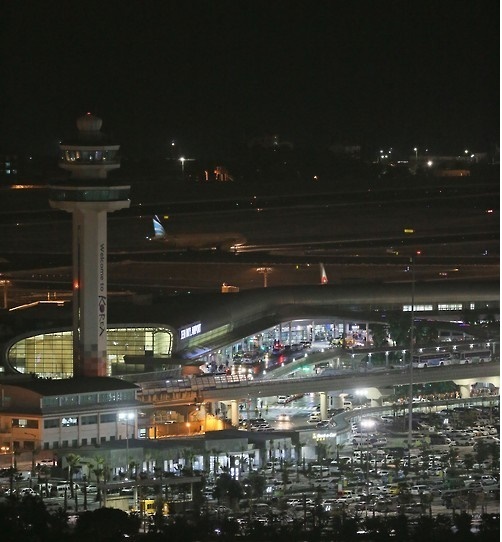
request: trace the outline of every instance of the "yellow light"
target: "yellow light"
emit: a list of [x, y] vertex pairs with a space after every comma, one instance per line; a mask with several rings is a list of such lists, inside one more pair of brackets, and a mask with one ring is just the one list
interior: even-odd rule
[[411, 234], [415, 232], [415, 230], [411, 228], [405, 228], [404, 231], [405, 234]]

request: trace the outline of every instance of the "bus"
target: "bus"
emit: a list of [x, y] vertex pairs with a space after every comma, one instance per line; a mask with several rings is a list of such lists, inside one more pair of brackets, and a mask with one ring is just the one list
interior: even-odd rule
[[463, 364], [488, 362], [492, 361], [492, 355], [490, 349], [471, 349], [463, 351], [457, 351], [453, 353], [453, 359], [455, 363]]
[[440, 352], [413, 355], [413, 368], [417, 368], [420, 369], [430, 367], [436, 367], [440, 366], [451, 365], [452, 361], [452, 356], [450, 352], [438, 351]]

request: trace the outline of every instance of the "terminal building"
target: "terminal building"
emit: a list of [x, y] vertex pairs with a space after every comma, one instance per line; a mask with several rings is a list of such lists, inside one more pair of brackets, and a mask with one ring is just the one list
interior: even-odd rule
[[[240, 292], [236, 294], [208, 294], [200, 296], [175, 297], [163, 303], [147, 305], [133, 303], [110, 305], [108, 315], [107, 365], [110, 376], [134, 375], [139, 373], [171, 370], [174, 375], [197, 374], [201, 366], [214, 363], [218, 366], [232, 360], [235, 354], [255, 350], [267, 351], [276, 341], [288, 346], [321, 338], [353, 337], [361, 339], [358, 347], [370, 342], [372, 325], [387, 325], [392, 315], [410, 316], [410, 286], [406, 284], [359, 285], [353, 290], [340, 285], [271, 288]], [[6, 327], [14, 332], [4, 339], [1, 348], [2, 370], [8, 374], [33, 374], [46, 378], [68, 378], [73, 376], [73, 337], [71, 304], [62, 302], [41, 302], [11, 310], [5, 315]], [[431, 320], [441, 323], [443, 340], [467, 338], [471, 332], [467, 322], [488, 318], [499, 321], [499, 284], [489, 282], [474, 284], [456, 281], [418, 284], [415, 288], [414, 317], [416, 321]]]

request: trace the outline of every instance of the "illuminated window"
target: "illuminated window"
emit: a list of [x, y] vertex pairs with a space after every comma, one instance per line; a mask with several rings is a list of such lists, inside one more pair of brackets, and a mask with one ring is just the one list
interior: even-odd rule
[[62, 418], [61, 419], [61, 426], [64, 427], [70, 427], [77, 426], [78, 424], [78, 418], [76, 417], [64, 417]]
[[[429, 305], [414, 305], [413, 310], [414, 308], [414, 312], [418, 312], [433, 311], [433, 305], [431, 304]], [[413, 306], [409, 305], [404, 305], [403, 308], [403, 312], [411, 312]]]
[[22, 419], [12, 419], [12, 427], [25, 428], [29, 428], [38, 429], [38, 421], [36, 420]]
[[[37, 335], [20, 340], [10, 348], [7, 359], [13, 368], [22, 373], [34, 373], [41, 377], [52, 378], [70, 378], [73, 374], [73, 349], [72, 330]], [[106, 371], [113, 376], [136, 371], [142, 372], [143, 367], [125, 363], [125, 355], [141, 357], [145, 355], [145, 351], [150, 351], [157, 357], [168, 357], [172, 354], [173, 340], [173, 332], [166, 328], [148, 327], [132, 328], [108, 328], [107, 333], [107, 352], [109, 369]], [[92, 398], [81, 397], [81, 404], [95, 402]]]
[[457, 304], [453, 303], [454, 304], [438, 304], [438, 310], [441, 311], [457, 311], [462, 310], [462, 304], [456, 303]]

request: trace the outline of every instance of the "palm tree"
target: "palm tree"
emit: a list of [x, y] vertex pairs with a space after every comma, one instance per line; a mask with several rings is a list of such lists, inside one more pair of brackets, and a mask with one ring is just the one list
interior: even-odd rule
[[434, 497], [432, 493], [422, 493], [424, 492], [420, 493], [420, 503], [422, 507], [423, 512], [425, 512], [425, 510], [428, 506], [429, 511], [429, 515], [432, 519], [432, 503], [434, 499]]
[[153, 458], [153, 454], [149, 451], [145, 451], [144, 455], [144, 459], [146, 464], [146, 470], [148, 474], [150, 471], [151, 463]]
[[101, 501], [102, 496], [101, 493], [100, 482], [102, 477], [104, 477], [105, 471], [105, 462], [104, 458], [100, 456], [97, 456], [94, 458], [96, 466], [89, 464], [89, 468], [94, 474], [96, 478], [97, 492], [96, 497], [96, 501]]
[[345, 444], [343, 443], [337, 443], [336, 446], [336, 461], [338, 465], [339, 463], [340, 457], [340, 453], [343, 448], [344, 448]]
[[305, 459], [303, 456], [303, 449], [306, 445], [306, 443], [304, 442], [298, 442], [295, 447], [296, 447], [297, 464], [296, 473], [297, 482], [299, 482], [299, 466], [301, 462], [303, 466], [303, 471], [305, 471]]
[[184, 462], [184, 468], [190, 471], [190, 474], [194, 473], [193, 472], [193, 461], [195, 457], [194, 449], [190, 448], [183, 448], [181, 452], [181, 457], [183, 458]]
[[457, 447], [450, 447], [447, 457], [449, 467], [455, 467], [456, 461], [459, 455], [459, 450], [455, 448]]
[[43, 480], [45, 483], [45, 494], [48, 498], [50, 495], [48, 484], [51, 474], [51, 470], [49, 466], [45, 465], [40, 465], [36, 467], [37, 471], [37, 472], [39, 483]]
[[36, 458], [39, 453], [40, 453], [41, 449], [40, 447], [35, 447], [31, 452], [31, 469], [30, 486], [31, 488], [31, 480], [35, 474], [36, 472]]
[[214, 457], [213, 467], [214, 473], [215, 478], [218, 474], [219, 462], [219, 456], [222, 452], [222, 450], [214, 448], [210, 450], [213, 455]]
[[136, 479], [138, 476], [138, 472], [140, 467], [140, 463], [134, 460], [131, 460], [127, 466], [128, 472], [127, 470], [127, 475], [128, 479]]
[[272, 439], [270, 440], [269, 455], [269, 461], [273, 462], [272, 463], [272, 474], [276, 473], [275, 472], [275, 459], [274, 440]]
[[66, 460], [68, 464], [69, 470], [69, 479], [71, 495], [72, 500], [75, 496], [75, 492], [74, 489], [73, 478], [77, 465], [79, 465], [81, 458], [79, 455], [70, 453], [66, 456]]

